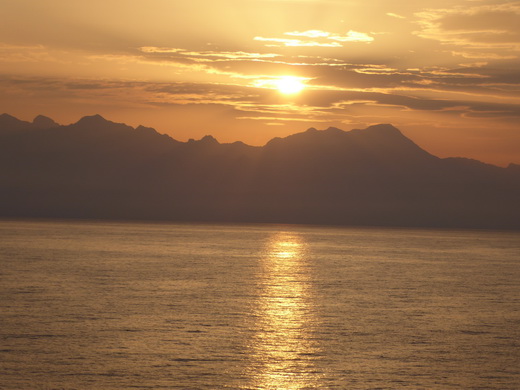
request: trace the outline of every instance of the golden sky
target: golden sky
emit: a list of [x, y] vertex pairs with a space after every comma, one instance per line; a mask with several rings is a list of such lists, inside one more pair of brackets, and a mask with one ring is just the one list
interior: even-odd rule
[[[0, 0], [0, 111], [28, 121], [41, 113], [63, 124], [75, 122], [83, 116], [97, 113], [112, 121], [153, 127], [182, 141], [211, 134], [221, 142], [242, 141], [260, 146], [275, 136], [284, 136], [314, 127], [321, 129], [333, 126], [348, 130], [378, 123], [391, 123], [426, 150], [441, 157], [464, 156], [503, 166], [520, 161], [520, 1], [456, 0], [88, 0]], [[279, 81], [292, 75], [289, 93], [280, 92]], [[305, 86], [299, 93], [298, 82]]]

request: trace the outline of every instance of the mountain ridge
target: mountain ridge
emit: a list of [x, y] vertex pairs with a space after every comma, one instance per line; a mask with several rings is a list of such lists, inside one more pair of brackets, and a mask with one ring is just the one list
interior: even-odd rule
[[346, 131], [332, 127], [324, 130], [311, 129], [282, 138], [275, 138], [259, 148], [239, 142], [222, 144], [210, 135], [183, 143], [145, 126], [133, 127], [107, 120], [99, 115], [87, 116], [70, 125], [60, 125], [48, 118], [25, 122], [5, 114], [0, 116], [0, 216], [9, 217], [153, 219], [184, 221], [306, 223], [352, 225], [450, 227], [520, 229], [520, 172], [514, 164], [504, 168], [465, 158], [439, 158], [422, 149], [389, 123]]
[[[187, 142], [179, 141], [168, 135], [159, 133], [155, 128], [139, 125], [135, 128], [125, 124], [111, 121], [106, 119], [99, 114], [88, 115], [81, 118], [76, 122], [68, 125], [62, 125], [56, 122], [52, 119], [43, 115], [37, 115], [32, 122], [20, 120], [9, 114], [5, 113], [0, 115], [0, 134], [12, 132], [18, 130], [31, 130], [42, 129], [46, 130], [58, 127], [63, 128], [79, 128], [89, 130], [128, 130], [156, 135], [163, 137], [163, 139], [169, 139], [179, 144], [198, 144], [239, 145], [243, 145], [252, 148], [261, 148], [275, 144], [285, 140], [289, 140], [311, 134], [350, 136], [362, 133], [366, 135], [370, 133], [381, 135], [391, 136], [395, 139], [398, 137], [425, 153], [437, 159], [442, 159], [431, 154], [418, 146], [393, 125], [388, 123], [372, 125], [364, 129], [354, 129], [347, 131], [338, 128], [332, 127], [322, 130], [312, 127], [302, 132], [296, 133], [283, 137], [275, 137], [262, 146], [254, 146], [246, 144], [241, 141], [237, 141], [229, 143], [221, 143], [213, 136], [209, 134], [202, 137], [198, 140], [190, 138]], [[496, 165], [465, 157], [445, 157], [444, 159], [459, 159], [475, 161], [484, 164], [504, 168]], [[510, 163], [507, 167], [516, 170], [520, 164]], [[386, 138], [386, 142], [390, 138]]]

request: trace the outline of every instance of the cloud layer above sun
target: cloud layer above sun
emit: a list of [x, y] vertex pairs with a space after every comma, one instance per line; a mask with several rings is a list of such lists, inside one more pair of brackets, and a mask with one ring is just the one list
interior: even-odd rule
[[[71, 122], [86, 114], [99, 113], [111, 119], [152, 126], [178, 139], [197, 138], [210, 133], [225, 143], [237, 140], [260, 145], [275, 136], [282, 136], [314, 127], [334, 126], [347, 129], [385, 122], [394, 124], [427, 149], [440, 155], [464, 155], [503, 165], [509, 162], [520, 162], [520, 2], [476, 0], [396, 1], [240, 0], [140, 1], [110, 0], [83, 2], [72, 0], [7, 0], [2, 2], [3, 22], [0, 27], [0, 101], [4, 111], [28, 119], [41, 113], [63, 122]], [[299, 81], [303, 87], [292, 93], [281, 93], [279, 82], [285, 78]]]

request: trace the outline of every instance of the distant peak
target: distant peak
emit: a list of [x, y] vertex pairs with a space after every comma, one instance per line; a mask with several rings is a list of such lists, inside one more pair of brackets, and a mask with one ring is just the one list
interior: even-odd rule
[[107, 120], [100, 115], [96, 114], [91, 116], [86, 116], [80, 119], [76, 124], [87, 125], [92, 125], [109, 123], [111, 122]]
[[142, 126], [143, 125], [139, 125], [135, 130], [139, 132], [148, 134], [152, 134], [154, 135], [159, 134], [154, 128]]
[[9, 131], [23, 129], [27, 129], [31, 127], [31, 123], [20, 120], [17, 118], [11, 115], [5, 113], [0, 115], [0, 130], [7, 130]]
[[330, 127], [328, 128], [324, 131], [331, 132], [344, 132], [344, 131], [338, 128], [334, 127]]
[[36, 128], [41, 129], [47, 129], [60, 126], [60, 125], [50, 118], [42, 115], [37, 115], [34, 119], [32, 123]]
[[0, 119], [4, 120], [8, 119], [9, 120], [20, 120], [15, 117], [9, 114], [5, 113], [4, 113], [0, 115]]
[[329, 136], [337, 137], [341, 137], [348, 133], [347, 132], [341, 129], [334, 127], [330, 127], [322, 131], [323, 134]]
[[400, 130], [390, 124], [376, 124], [378, 125], [373, 125], [366, 128], [364, 131], [376, 132], [381, 133], [396, 133], [401, 134]]
[[195, 145], [220, 145], [220, 144], [214, 137], [210, 135], [206, 135], [199, 140], [196, 140], [191, 138], [188, 140], [188, 144]]
[[268, 147], [273, 147], [274, 145], [278, 145], [283, 142], [283, 139], [280, 137], [274, 137], [265, 144], [265, 147], [270, 148]]
[[207, 135], [200, 139], [202, 140], [198, 141], [205, 144], [219, 144], [219, 143], [214, 137], [210, 135]]
[[150, 127], [147, 127], [142, 125], [138, 125], [139, 126], [135, 129], [137, 130], [144, 131], [148, 131], [152, 130], [154, 131], [156, 130]]

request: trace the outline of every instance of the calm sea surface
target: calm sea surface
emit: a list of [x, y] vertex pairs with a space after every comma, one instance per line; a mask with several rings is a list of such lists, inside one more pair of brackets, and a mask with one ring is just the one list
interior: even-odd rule
[[270, 225], [209, 225], [88, 222], [39, 222], [1, 221], [0, 226], [0, 389], [401, 389], [520, 389], [520, 232], [506, 232], [306, 227]]

